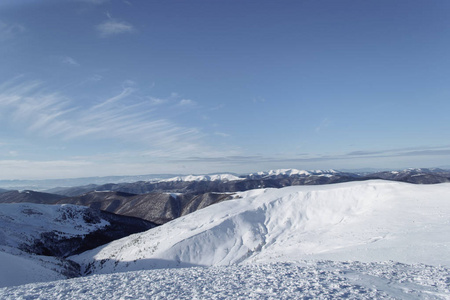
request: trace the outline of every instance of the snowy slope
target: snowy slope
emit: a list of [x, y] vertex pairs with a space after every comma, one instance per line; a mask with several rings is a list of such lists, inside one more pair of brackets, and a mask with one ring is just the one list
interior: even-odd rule
[[72, 205], [48, 205], [25, 203], [13, 203], [11, 204], [0, 204], [0, 245], [13, 247], [17, 248], [24, 244], [31, 245], [33, 241], [40, 238], [41, 234], [49, 232], [53, 232], [59, 237], [64, 238], [68, 238], [85, 235], [104, 227], [110, 224], [110, 223], [102, 219], [97, 222], [87, 220], [89, 208]]
[[380, 263], [344, 263], [324, 261], [315, 263], [310, 262], [228, 266], [205, 268], [172, 269], [139, 271], [104, 275], [97, 275], [49, 283], [41, 283], [0, 289], [0, 298], [13, 300], [22, 299], [166, 299], [312, 299], [449, 299], [450, 287], [449, 268], [420, 265], [406, 265], [392, 262]]
[[[25, 203], [14, 203], [12, 204], [0, 204], [0, 287], [40, 281], [48, 281], [68, 278], [79, 274], [79, 268], [75, 264], [60, 258], [40, 255], [36, 255], [34, 249], [43, 249], [57, 247], [56, 241], [63, 241], [71, 238], [82, 237], [110, 224], [107, 220], [89, 220], [89, 208], [70, 205], [49, 205]], [[51, 245], [46, 246], [44, 240], [44, 234], [47, 241], [52, 239]]]
[[394, 260], [400, 262], [450, 265], [450, 184], [430, 185], [426, 186], [376, 180], [321, 186], [298, 186], [279, 189], [262, 189], [239, 193], [240, 199], [231, 200], [214, 205], [175, 220], [157, 228], [119, 240], [71, 258], [85, 267], [89, 265], [88, 272], [100, 273], [183, 266], [205, 266], [244, 263], [262, 263], [318, 259], [376, 261]]
[[79, 275], [79, 268], [74, 264], [63, 259], [47, 256], [29, 254], [14, 248], [2, 246], [0, 246], [0, 287], [13, 286], [36, 282], [43, 282], [66, 279]]

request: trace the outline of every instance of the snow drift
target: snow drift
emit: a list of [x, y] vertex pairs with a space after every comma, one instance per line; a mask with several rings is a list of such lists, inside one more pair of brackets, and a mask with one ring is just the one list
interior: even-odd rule
[[450, 266], [449, 248], [450, 242], [450, 184], [443, 184], [426, 186], [376, 180], [321, 186], [300, 186], [277, 189], [263, 189], [238, 193], [236, 199], [214, 205], [180, 218], [154, 229], [115, 241], [104, 246], [70, 258], [82, 265], [87, 273], [104, 273], [168, 267], [226, 265], [242, 263], [266, 263], [317, 259], [372, 261], [385, 261], [390, 260], [407, 263], [421, 263]]

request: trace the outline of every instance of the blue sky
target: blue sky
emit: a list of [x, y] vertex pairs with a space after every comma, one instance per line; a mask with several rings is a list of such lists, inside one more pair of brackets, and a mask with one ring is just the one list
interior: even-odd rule
[[0, 179], [28, 179], [163, 173], [251, 172], [277, 168], [328, 169], [434, 167], [450, 165], [450, 32], [450, 1], [386, 0], [225, 1], [51, 0], [3, 0], [0, 5]]

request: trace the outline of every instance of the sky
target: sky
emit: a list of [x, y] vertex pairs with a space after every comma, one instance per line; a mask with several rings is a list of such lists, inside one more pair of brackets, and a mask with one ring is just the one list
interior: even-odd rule
[[412, 167], [450, 167], [450, 0], [300, 0], [296, 1], [202, 0], [148, 0], [1, 0], [0, 5], [0, 179], [37, 179], [146, 174], [201, 174], [223, 172], [243, 173], [284, 168], [311, 169], [400, 169]]

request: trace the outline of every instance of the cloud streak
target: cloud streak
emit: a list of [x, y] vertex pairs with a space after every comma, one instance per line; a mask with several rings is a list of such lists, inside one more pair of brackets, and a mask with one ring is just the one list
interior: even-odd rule
[[61, 59], [61, 62], [66, 65], [73, 66], [80, 66], [80, 64], [74, 59], [72, 57], [66, 56]]
[[130, 33], [134, 32], [135, 28], [130, 24], [126, 22], [123, 22], [110, 19], [96, 26], [96, 29], [100, 36], [105, 38], [121, 34]]
[[5, 41], [11, 39], [20, 34], [24, 32], [25, 32], [25, 28], [23, 25], [17, 24], [7, 24], [0, 20], [0, 41]]
[[178, 125], [169, 120], [157, 116], [155, 112], [155, 105], [144, 100], [135, 101], [140, 97], [133, 97], [138, 88], [132, 87], [128, 84], [124, 85], [119, 93], [96, 104], [86, 107], [76, 105], [74, 101], [57, 92], [48, 92], [44, 87], [43, 83], [38, 81], [20, 82], [20, 77], [0, 85], [0, 111], [6, 112], [4, 117], [10, 123], [22, 128], [27, 132], [47, 138], [58, 138], [63, 140], [86, 139], [114, 139], [148, 146], [149, 149], [158, 149], [170, 153], [178, 149], [184, 149], [184, 154], [188, 151], [200, 151], [202, 135], [197, 128], [186, 128]]

